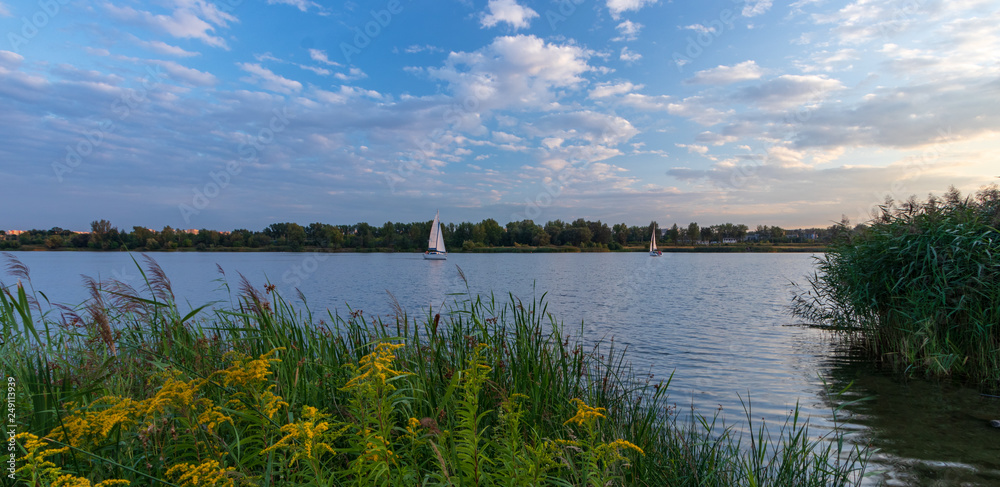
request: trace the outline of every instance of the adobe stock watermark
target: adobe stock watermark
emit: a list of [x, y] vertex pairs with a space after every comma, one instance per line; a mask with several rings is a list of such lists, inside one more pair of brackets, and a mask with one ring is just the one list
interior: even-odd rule
[[71, 0], [37, 0], [38, 10], [34, 12], [31, 16], [23, 16], [20, 31], [12, 31], [8, 32], [7, 37], [10, 45], [11, 51], [16, 52], [28, 44], [62, 11], [61, 7], [68, 4]]
[[290, 122], [287, 106], [278, 109], [274, 109], [267, 125], [261, 128], [256, 135], [248, 135], [246, 140], [237, 147], [237, 152], [239, 159], [228, 161], [222, 169], [217, 171], [211, 171], [207, 174], [209, 180], [200, 187], [193, 188], [190, 204], [182, 203], [178, 205], [178, 209], [186, 224], [190, 224], [191, 218], [198, 215], [208, 207], [211, 201], [218, 197], [231, 183], [234, 178], [241, 173], [245, 165], [257, 162], [262, 151], [274, 142], [277, 135], [285, 131]]
[[395, 16], [403, 12], [403, 6], [400, 0], [389, 0], [381, 10], [370, 10], [371, 20], [367, 21], [362, 27], [353, 27], [354, 36], [351, 43], [341, 42], [339, 47], [347, 64], [352, 63], [352, 57], [356, 55], [361, 54], [363, 49], [367, 48], [390, 24]]
[[[735, 22], [738, 15], [736, 10], [729, 8], [723, 8], [717, 17], [703, 24], [696, 24], [703, 27], [697, 31], [697, 35], [686, 37], [685, 48], [681, 51], [675, 50], [671, 57], [679, 73], [683, 73], [684, 67], [699, 57], [725, 33], [735, 29]], [[746, 0], [734, 0], [734, 3], [746, 3]]]
[[914, 15], [923, 7], [927, 0], [908, 0], [893, 5], [893, 13], [891, 18], [887, 21], [878, 23], [878, 30], [882, 37], [887, 40], [894, 35], [902, 31], [913, 18]]
[[586, 0], [557, 0], [555, 9], [548, 9], [545, 13], [545, 17], [548, 22], [551, 29], [556, 31], [557, 25], [566, 21], [578, 11], [578, 7], [583, 4]]
[[281, 275], [283, 292], [283, 296], [290, 296], [304, 284], [308, 282], [315, 273], [319, 271], [321, 263], [329, 259], [332, 254], [328, 252], [311, 252], [300, 260], [300, 262], [292, 265]]
[[85, 158], [91, 155], [103, 145], [108, 135], [114, 133], [119, 127], [118, 123], [123, 122], [129, 118], [133, 112], [149, 99], [149, 93], [159, 86], [168, 75], [162, 71], [160, 65], [147, 65], [146, 72], [138, 89], [127, 89], [116, 99], [110, 104], [110, 110], [115, 117], [102, 120], [98, 124], [97, 128], [86, 131], [77, 143], [66, 146], [66, 154], [62, 162], [54, 161], [51, 165], [58, 182], [62, 183], [65, 175], [71, 173], [83, 163]]

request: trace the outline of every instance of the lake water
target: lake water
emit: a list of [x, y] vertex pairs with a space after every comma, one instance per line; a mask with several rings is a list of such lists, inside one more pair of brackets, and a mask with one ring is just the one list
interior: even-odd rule
[[[151, 253], [170, 278], [182, 310], [232, 298], [217, 279], [224, 278], [235, 292], [239, 286], [239, 272], [259, 287], [272, 282], [285, 297], [293, 298], [300, 289], [312, 311], [347, 314], [349, 308], [363, 310], [366, 317], [393, 315], [393, 298], [413, 317], [458, 299], [454, 293], [495, 294], [505, 300], [508, 292], [526, 301], [545, 293], [549, 311], [572, 332], [581, 332], [585, 340], [605, 340], [628, 348], [628, 356], [637, 370], [651, 373], [656, 381], [674, 374], [669, 397], [681, 412], [691, 407], [708, 416], [718, 411], [726, 424], [741, 425], [746, 421], [742, 399], [751, 401], [754, 420], [765, 419], [774, 432], [797, 404], [818, 435], [830, 427], [835, 406], [823, 390], [853, 383], [852, 396], [872, 399], [840, 411], [853, 441], [867, 442], [879, 449], [873, 469], [885, 471], [872, 479], [894, 485], [1000, 485], [1000, 430], [987, 427], [987, 419], [1000, 419], [1000, 401], [954, 385], [899, 380], [852, 358], [829, 332], [804, 326], [787, 312], [793, 286], [812, 274], [812, 254], [723, 254], [667, 253], [657, 259], [642, 253], [526, 254], [450, 254], [447, 261], [424, 261], [420, 254], [198, 253]], [[57, 303], [78, 304], [88, 297], [79, 275], [121, 280], [138, 287], [143, 281], [129, 254], [105, 252], [16, 252], [17, 257], [30, 267], [33, 286]], [[0, 281], [11, 285], [12, 277], [0, 271]]]

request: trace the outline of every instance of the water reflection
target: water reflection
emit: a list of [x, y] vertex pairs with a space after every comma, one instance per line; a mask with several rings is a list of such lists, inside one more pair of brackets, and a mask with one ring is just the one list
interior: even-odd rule
[[919, 379], [904, 380], [895, 374], [879, 370], [848, 351], [840, 350], [830, 359], [828, 373], [833, 387], [842, 388], [852, 383], [849, 399], [871, 398], [844, 406], [847, 426], [856, 431], [855, 440], [869, 443], [878, 450], [870, 470], [883, 470], [876, 479], [885, 481], [887, 485], [928, 486], [991, 486], [1000, 485], [1000, 430], [989, 425], [991, 419], [1000, 419], [1000, 400], [982, 395], [978, 391], [952, 383]]

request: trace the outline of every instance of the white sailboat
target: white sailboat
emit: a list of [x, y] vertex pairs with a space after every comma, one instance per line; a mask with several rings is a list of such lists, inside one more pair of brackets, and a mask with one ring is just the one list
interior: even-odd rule
[[649, 255], [652, 256], [661, 256], [662, 252], [657, 249], [655, 236], [656, 232], [655, 223], [652, 227], [652, 233], [651, 237]]
[[439, 212], [437, 212], [433, 221], [428, 241], [428, 249], [423, 255], [424, 259], [431, 260], [446, 260], [446, 256], [447, 254], [443, 237], [440, 226]]

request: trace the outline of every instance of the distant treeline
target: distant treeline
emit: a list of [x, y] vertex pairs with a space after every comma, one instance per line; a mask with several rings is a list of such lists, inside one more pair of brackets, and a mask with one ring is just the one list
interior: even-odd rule
[[[246, 249], [269, 250], [300, 250], [305, 248], [363, 250], [420, 251], [425, 249], [432, 222], [394, 223], [389, 221], [378, 227], [363, 222], [351, 225], [275, 223], [260, 231], [241, 229], [222, 231], [207, 229], [176, 229], [168, 226], [158, 231], [137, 226], [130, 231], [120, 229], [103, 219], [91, 223], [91, 231], [87, 233], [70, 231], [56, 227], [48, 230], [29, 230], [16, 235], [0, 230], [0, 249], [16, 249], [165, 250], [186, 249], [201, 250]], [[467, 222], [442, 224], [445, 241], [449, 251], [469, 251], [486, 247], [547, 247], [570, 246], [585, 249], [620, 250], [624, 248], [648, 245], [654, 223], [643, 226], [629, 226], [624, 223], [609, 225], [600, 221], [593, 222], [581, 218], [571, 222], [556, 220], [541, 225], [529, 220], [510, 222], [503, 226], [493, 219], [486, 219], [478, 223]], [[661, 229], [657, 239], [660, 246], [732, 243], [827, 243], [834, 237], [837, 227], [790, 230], [759, 225], [752, 232], [747, 225], [728, 223], [703, 227], [693, 222], [682, 228], [675, 224], [667, 229]]]

